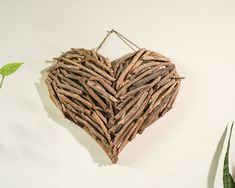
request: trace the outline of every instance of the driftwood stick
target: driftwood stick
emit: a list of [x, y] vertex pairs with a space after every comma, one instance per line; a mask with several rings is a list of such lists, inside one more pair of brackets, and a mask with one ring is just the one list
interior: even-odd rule
[[122, 146], [122, 142], [126, 139], [125, 138], [129, 131], [131, 131], [132, 128], [135, 124], [134, 120], [126, 129], [126, 130], [114, 144], [114, 149], [112, 150], [114, 150], [116, 154], [120, 153], [120, 149], [118, 149]]
[[57, 107], [61, 110], [62, 110], [62, 107], [60, 102], [57, 98], [54, 90], [52, 86], [51, 85], [51, 81], [50, 83], [47, 79], [46, 82], [46, 84], [48, 88], [48, 90], [50, 95], [49, 95], [52, 100]]
[[176, 81], [172, 80], [170, 81], [163, 86], [152, 95], [150, 108], [153, 110], [154, 109], [154, 105], [156, 101], [162, 92], [166, 90], [168, 88], [175, 84], [175, 82]]
[[169, 107], [171, 108], [176, 99], [177, 95], [178, 95], [181, 82], [179, 79], [175, 93], [172, 95], [172, 99], [169, 103], [168, 106]]
[[138, 67], [143, 63], [143, 58], [150, 56], [148, 55], [153, 51], [147, 50], [142, 56], [141, 60], [138, 60], [136, 64], [134, 65], [130, 71], [130, 72], [134, 72], [132, 71], [134, 70]]
[[126, 91], [128, 87], [132, 86], [130, 85], [135, 85], [133, 86], [138, 85], [136, 86], [143, 84], [143, 82], [147, 81], [142, 79], [147, 76], [149, 76], [153, 77], [157, 76], [162, 72], [153, 74], [155, 71], [159, 71], [161, 67], [156, 67], [154, 68], [153, 68], [141, 74], [133, 79], [134, 80], [129, 81], [129, 83], [125, 84], [118, 92], [115, 97], [118, 97]]
[[106, 65], [110, 63], [105, 64], [107, 63], [103, 62], [100, 61], [98, 56], [94, 49], [92, 51], [92, 56], [96, 57], [95, 58], [95, 60], [93, 62], [100, 66], [102, 68], [107, 71], [112, 75], [113, 74], [113, 70], [111, 69], [111, 65], [109, 66], [110, 65]]
[[111, 138], [106, 127], [103, 122], [96, 113], [97, 112], [92, 112], [92, 116], [91, 114], [92, 117], [95, 121], [96, 122], [99, 124], [103, 131], [105, 135], [108, 140], [109, 143], [111, 143]]
[[[162, 63], [160, 64], [159, 62], [159, 64], [156, 62], [151, 63], [149, 62], [150, 63], [145, 63], [141, 65], [132, 72], [136, 71], [134, 72], [136, 73], [134, 73], [136, 77], [138, 77], [143, 74], [147, 74], [148, 73], [145, 73], [150, 71], [152, 72], [150, 73], [155, 72], [161, 69], [167, 67], [165, 66], [169, 66], [172, 64], [166, 63]], [[140, 70], [139, 67], [142, 67]]]
[[123, 101], [116, 106], [116, 109], [121, 110], [130, 100], [134, 98], [134, 94], [133, 96], [131, 95], [127, 97], [123, 100]]
[[103, 99], [100, 99], [100, 98], [87, 84], [83, 78], [79, 78], [79, 81], [90, 95], [92, 97], [99, 103], [102, 108], [104, 108], [105, 111], [107, 109], [107, 105], [101, 100]]
[[135, 52], [131, 53], [129, 53], [113, 61], [112, 62], [112, 67], [114, 67], [114, 70], [122, 63], [128, 60], [129, 59], [130, 59], [137, 53]]
[[158, 84], [156, 89], [158, 89], [171, 79], [175, 73], [176, 72], [174, 68], [173, 70], [172, 70], [167, 74], [163, 76], [162, 77]]
[[148, 93], [149, 92], [145, 91], [137, 102], [135, 106], [134, 104], [134, 107], [126, 114], [124, 118], [123, 118], [114, 126], [108, 131], [113, 132], [114, 132], [121, 127], [132, 117], [133, 117], [134, 113], [140, 108], [140, 104], [141, 106]]
[[129, 139], [130, 137], [134, 131], [136, 127], [134, 126], [137, 124], [132, 124], [134, 125], [130, 126], [130, 130], [128, 130], [127, 134], [124, 138], [123, 142], [121, 144], [118, 149], [118, 153], [120, 153], [127, 144], [129, 143]]
[[159, 118], [163, 116], [165, 113], [169, 111], [169, 108], [167, 108], [167, 105], [172, 97], [171, 95], [166, 101], [164, 104], [165, 105], [162, 105], [159, 109]]
[[[149, 115], [141, 126], [139, 130], [140, 135], [142, 132], [143, 134], [144, 129], [148, 127], [150, 125], [155, 121], [160, 118], [160, 113], [161, 107], [165, 105], [171, 96], [171, 94], [167, 95], [163, 100], [162, 98], [161, 105], [156, 106], [156, 108], [152, 111], [151, 111], [150, 115]], [[173, 89], [172, 94], [174, 91]]]
[[84, 105], [79, 101], [75, 99], [75, 100], [72, 101], [77, 104], [77, 105], [81, 107], [86, 108], [85, 105]]
[[109, 117], [107, 125], [108, 129], [109, 129], [114, 126], [115, 121], [114, 120], [114, 112], [113, 108], [112, 103], [111, 101], [108, 101], [109, 105], [109, 111], [110, 109], [109, 113]]
[[115, 78], [111, 76], [101, 69], [93, 64], [89, 62], [86, 62], [86, 64], [90, 67], [96, 72], [100, 75], [107, 79], [107, 80], [111, 81], [115, 81]]
[[[63, 107], [62, 106], [62, 110], [64, 113], [67, 113], [67, 108], [72, 111], [72, 112], [77, 113], [77, 112], [71, 105], [67, 103], [63, 100], [62, 100], [61, 96], [64, 96], [62, 94], [58, 94], [58, 97], [60, 102]], [[66, 114], [64, 114], [66, 116], [67, 118]]]
[[88, 80], [95, 81], [97, 81], [108, 91], [113, 95], [117, 94], [116, 93], [116, 91], [108, 84], [102, 79], [98, 77], [92, 77]]
[[66, 106], [69, 108], [64, 111], [65, 115], [68, 119], [70, 119], [76, 123], [79, 127], [84, 128], [84, 125], [82, 124], [78, 124], [78, 122], [76, 118], [75, 117], [75, 113], [71, 110], [69, 105]]
[[[90, 130], [92, 133], [93, 134], [96, 136], [106, 145], [107, 141], [104, 136], [94, 129], [88, 122], [84, 120], [80, 117], [74, 114], [75, 116], [74, 118], [80, 123], [85, 126], [89, 129], [90, 129]], [[74, 113], [69, 110], [67, 110], [71, 112], [69, 113]]]
[[46, 85], [50, 88], [48, 88], [49, 94], [55, 96], [56, 94], [52, 86], [52, 84], [53, 80], [49, 77], [45, 80]]
[[[63, 68], [68, 69], [73, 69], [82, 70], [87, 72], [94, 76], [96, 76], [104, 79], [104, 77], [103, 76], [88, 68], [87, 67], [80, 64], [76, 65], [78, 66], [68, 66], [70, 67], [67, 66]], [[111, 82], [110, 81], [106, 79], [107, 82], [111, 84]], [[74, 68], [75, 67], [77, 68]]]
[[173, 68], [174, 70], [174, 65], [172, 65], [163, 69], [161, 69], [158, 71], [145, 77], [142, 79], [134, 83], [133, 82], [133, 87], [139, 87], [143, 85], [148, 83], [150, 81], [156, 78], [162, 74], [166, 73], [172, 70]]
[[86, 121], [98, 132], [103, 136], [105, 137], [105, 135], [102, 128], [100, 127], [98, 123], [89, 116], [86, 115], [82, 113], [76, 115], [80, 116], [79, 117]]
[[149, 84], [151, 88], [152, 88], [157, 84], [160, 82], [161, 78], [161, 76], [159, 76], [155, 79]]
[[142, 117], [138, 119], [135, 123], [133, 133], [131, 135], [129, 139], [129, 141], [132, 141], [136, 136], [139, 130], [145, 119], [146, 118]]
[[[63, 53], [61, 57], [65, 57], [65, 58], [70, 59], [74, 59], [75, 57], [76, 60], [80, 60], [85, 58], [86, 57], [78, 54], [70, 53], [65, 53], [64, 55]], [[59, 60], [60, 58], [60, 57], [58, 58]]]
[[68, 70], [66, 69], [70, 70], [71, 69], [76, 70], [80, 70], [79, 65], [78, 67], [78, 62], [77, 65], [69, 65], [62, 63], [58, 63], [55, 67], [55, 69], [60, 69], [58, 68], [63, 69], [64, 69]]
[[64, 61], [76, 66], [79, 64], [74, 61], [73, 60], [62, 57], [60, 59], [64, 60]]
[[92, 56], [97, 60], [99, 61], [99, 59], [97, 53], [95, 49], [92, 49], [91, 52]]
[[118, 102], [118, 101], [115, 97], [108, 93], [101, 87], [96, 83], [92, 81], [88, 81], [87, 83], [88, 85], [89, 86], [99, 93], [102, 95], [100, 96], [104, 96], [103, 97], [108, 99], [114, 102]]
[[76, 88], [83, 91], [85, 90], [78, 84], [70, 79], [65, 77], [63, 74], [59, 73], [56, 75], [64, 81], [64, 83], [68, 83], [66, 84], [71, 85]]
[[75, 75], [78, 74], [78, 75], [89, 79], [90, 78], [94, 76], [92, 75], [91, 74], [80, 70], [75, 70], [77, 69], [74, 70], [72, 69], [68, 70], [72, 73], [75, 73]]
[[137, 102], [143, 93], [141, 92], [135, 97], [133, 97], [135, 98], [128, 103], [124, 105], [126, 106], [120, 110], [115, 116], [114, 118], [117, 120], [121, 118], [128, 110], [129, 109]]
[[55, 96], [61, 104], [62, 110], [63, 111], [65, 111], [65, 106], [62, 102], [59, 97], [59, 93], [57, 93], [57, 91], [59, 88], [57, 86], [55, 81], [52, 81], [51, 85], [54, 91], [56, 96]]
[[65, 95], [73, 98], [76, 99], [81, 102], [86, 106], [89, 108], [92, 108], [93, 105], [88, 101], [76, 94], [71, 93], [62, 89], [59, 89], [59, 88], [55, 91], [61, 94], [64, 94]]
[[126, 144], [134, 138], [137, 133], [139, 128], [143, 122], [144, 120], [147, 116], [148, 112], [147, 111], [149, 110], [146, 111], [142, 117], [143, 120], [141, 120], [140, 115], [141, 117], [141, 113], [142, 115], [144, 111], [149, 102], [149, 98], [150, 99], [153, 92], [153, 89], [151, 89], [148, 94], [147, 98], [146, 99], [143, 103], [139, 109], [136, 113], [135, 116], [137, 120], [129, 131], [125, 131], [128, 133], [126, 133], [127, 135], [124, 140], [120, 147], [119, 152], [121, 151]]
[[140, 50], [139, 50], [130, 63], [126, 68], [127, 69], [124, 69], [117, 81], [117, 83], [116, 88], [119, 89], [122, 85], [124, 79], [127, 74], [135, 64], [137, 61], [146, 50], [147, 49], [142, 49]]
[[117, 68], [114, 73], [116, 78], [120, 77], [120, 75], [122, 71], [124, 66], [122, 62]]
[[70, 105], [76, 110], [82, 113], [84, 113], [88, 115], [92, 114], [91, 113], [91, 111], [80, 106], [75, 103], [71, 100], [65, 96], [61, 94], [59, 94], [59, 96], [61, 99], [61, 100]]
[[171, 96], [166, 104], [164, 108], [164, 110], [162, 110], [161, 115], [162, 116], [166, 114], [172, 107], [173, 103], [174, 103], [179, 90], [179, 82], [174, 89], [172, 93], [171, 91], [171, 95], [170, 93]]
[[96, 107], [96, 102], [88, 93], [87, 91], [86, 94], [83, 94], [82, 97], [88, 101], [92, 104], [93, 104], [92, 108], [95, 109], [99, 107], [97, 105]]
[[84, 56], [84, 58], [89, 57], [91, 57], [91, 52], [92, 51], [81, 48], [71, 48], [71, 52], [72, 50], [73, 52], [78, 54], [82, 56]]
[[105, 63], [108, 67], [112, 67], [111, 63], [108, 58], [107, 58], [96, 52], [98, 57], [101, 62]]
[[132, 90], [119, 97], [120, 99], [124, 99], [129, 96], [132, 96], [138, 92], [147, 88], [151, 88], [150, 87], [149, 85], [144, 85], [140, 87]]
[[133, 122], [128, 126], [123, 133], [120, 137], [120, 138], [116, 140], [115, 145], [118, 149], [118, 153], [120, 153], [122, 150], [131, 139], [133, 134], [137, 134], [135, 133], [134, 133], [140, 126], [143, 121], [139, 123], [139, 121], [140, 119], [138, 118], [143, 112], [146, 107], [147, 104], [148, 106], [148, 100], [153, 92], [153, 90], [151, 90], [148, 94], [148, 95], [142, 106], [140, 108], [136, 113], [134, 116], [137, 120], [138, 121], [132, 121], [133, 119], [131, 121]]
[[153, 50], [150, 55], [146, 57], [143, 58], [143, 60], [149, 61], [153, 60], [157, 61], [168, 62], [170, 61], [170, 59], [157, 52], [153, 52]]
[[84, 92], [83, 91], [77, 88], [70, 85], [61, 83], [58, 78], [51, 73], [48, 75], [48, 76], [52, 78], [56, 83], [58, 86], [58, 87], [69, 90], [77, 94], [81, 94], [80, 95]]
[[[127, 121], [120, 131], [116, 134], [116, 136], [114, 140], [114, 145], [118, 142], [122, 134], [125, 134], [127, 127], [139, 116], [140, 116], [143, 111], [145, 107], [148, 103], [148, 100], [143, 101], [145, 100], [143, 100], [142, 103], [138, 103], [140, 104], [138, 108], [128, 121]], [[149, 93], [147, 93], [147, 96], [144, 96], [148, 98], [151, 96], [152, 92], [150, 89]], [[139, 102], [141, 99], [138, 101]]]
[[69, 85], [64, 84], [60, 83], [56, 84], [59, 86], [57, 87], [60, 87], [64, 89], [68, 90], [74, 93], [82, 95], [80, 94], [84, 93], [80, 90], [76, 88]]
[[131, 78], [133, 76], [133, 72], [132, 71], [138, 67], [144, 62], [142, 61], [144, 60], [141, 59], [137, 60], [137, 61], [133, 67], [131, 68], [130, 73], [127, 78]]
[[135, 68], [132, 72], [134, 73], [132, 74], [136, 74], [135, 75], [140, 72], [145, 70], [147, 69], [145, 68], [150, 69], [155, 66], [161, 67], [162, 66], [168, 65], [171, 63], [166, 63], [164, 64], [160, 62], [151, 61], [149, 62], [143, 63], [139, 66]]
[[96, 113], [103, 122], [105, 124], [107, 124], [107, 120], [105, 116], [98, 110], [95, 110]]

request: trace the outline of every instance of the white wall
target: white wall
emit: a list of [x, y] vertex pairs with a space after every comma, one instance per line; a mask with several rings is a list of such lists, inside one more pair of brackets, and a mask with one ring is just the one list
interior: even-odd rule
[[[11, 61], [20, 60], [26, 62], [17, 73], [6, 79], [3, 88], [0, 92], [0, 188], [39, 188], [107, 187], [118, 188], [122, 187], [149, 188], [212, 188], [216, 165], [209, 170], [216, 147], [228, 122], [234, 120], [235, 89], [234, 85], [235, 57], [234, 53], [235, 45], [235, 1], [231, 0], [180, 0], [176, 1], [164, 0], [127, 1], [121, 0], [117, 1], [105, 0], [96, 1], [86, 0], [42, 0], [38, 1], [28, 0], [0, 0], [0, 65]], [[49, 66], [44, 61], [59, 55], [61, 51], [65, 51], [72, 47], [95, 48], [110, 28], [114, 28], [142, 47], [158, 51], [171, 58], [176, 64], [177, 68], [181, 75], [186, 77], [182, 84], [179, 96], [173, 109], [167, 115], [152, 126], [125, 148], [121, 155], [117, 165], [109, 165], [108, 160], [100, 148], [82, 130], [65, 120], [48, 99], [46, 89], [42, 83], [40, 71]], [[101, 52], [112, 59], [130, 51], [114, 35], [105, 45]], [[218, 172], [215, 178], [215, 188], [222, 188], [222, 156], [220, 160]], [[231, 152], [231, 167], [234, 166], [234, 148]], [[235, 134], [232, 141], [235, 146]]]

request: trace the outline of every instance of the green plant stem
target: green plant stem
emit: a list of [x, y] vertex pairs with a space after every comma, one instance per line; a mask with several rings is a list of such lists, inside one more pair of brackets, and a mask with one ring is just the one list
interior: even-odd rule
[[232, 133], [234, 122], [233, 122], [231, 126], [231, 129], [229, 135], [227, 147], [226, 153], [224, 161], [223, 177], [223, 180], [224, 188], [235, 188], [235, 183], [232, 176], [229, 171], [229, 158], [230, 142]]
[[2, 76], [2, 78], [0, 84], [0, 90], [2, 87], [5, 76]]

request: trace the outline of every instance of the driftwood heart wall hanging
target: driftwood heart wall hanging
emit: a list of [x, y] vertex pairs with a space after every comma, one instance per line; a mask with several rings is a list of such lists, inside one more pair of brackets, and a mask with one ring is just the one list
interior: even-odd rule
[[[107, 154], [113, 163], [117, 163], [118, 155], [127, 144], [129, 142], [134, 139], [137, 133], [142, 133], [144, 129], [162, 116], [171, 109], [178, 93], [182, 77], [179, 77], [174, 65], [169, 59], [157, 52], [140, 48], [116, 31], [110, 31], [97, 49], [89, 50], [81, 48], [72, 49], [64, 53], [60, 57], [55, 58], [56, 62], [50, 69], [46, 82], [51, 98], [57, 107], [63, 112], [65, 116], [83, 129], [97, 141]], [[111, 33], [115, 34], [135, 52], [127, 54], [122, 57], [111, 62], [105, 57], [99, 54], [98, 51]], [[134, 51], [131, 45], [139, 49]]]

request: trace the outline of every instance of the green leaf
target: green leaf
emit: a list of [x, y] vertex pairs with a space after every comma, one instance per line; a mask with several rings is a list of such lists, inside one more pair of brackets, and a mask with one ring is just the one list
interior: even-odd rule
[[11, 64], [7, 64], [3, 66], [0, 70], [0, 74], [4, 76], [7, 76], [13, 73], [18, 69], [19, 69], [19, 67], [24, 63], [9, 63]]
[[229, 155], [230, 143], [232, 132], [233, 127], [234, 123], [234, 121], [231, 126], [231, 128], [229, 137], [228, 142], [227, 149], [224, 161], [223, 177], [223, 180], [224, 188], [235, 188], [235, 183], [233, 179], [233, 178], [229, 172]]

